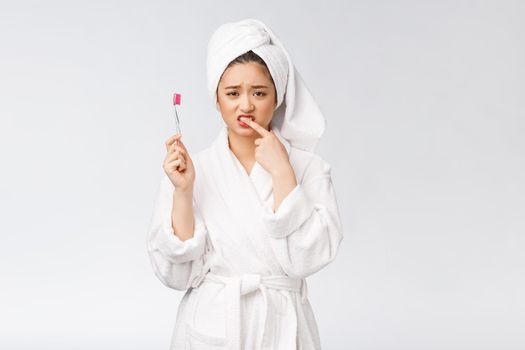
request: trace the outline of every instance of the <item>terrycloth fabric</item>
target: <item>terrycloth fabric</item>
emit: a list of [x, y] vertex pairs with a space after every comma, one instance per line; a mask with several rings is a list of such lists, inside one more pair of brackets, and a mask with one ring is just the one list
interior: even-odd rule
[[207, 74], [209, 94], [215, 106], [217, 99], [216, 92], [220, 78], [228, 64], [237, 57], [251, 50], [257, 54], [264, 60], [268, 67], [275, 84], [277, 93], [277, 103], [272, 122], [272, 129], [278, 129], [283, 137], [291, 143], [294, 147], [313, 152], [325, 129], [326, 120], [282, 43], [269, 27], [259, 20], [249, 18], [236, 22], [223, 24], [213, 33], [208, 44], [207, 61]]
[[228, 146], [227, 128], [223, 127], [211, 146], [195, 154], [190, 154], [195, 166], [196, 174], [193, 200], [195, 228], [193, 237], [183, 242], [174, 234], [171, 224], [171, 215], [174, 186], [164, 172], [147, 239], [148, 252], [154, 272], [164, 285], [177, 290], [187, 290], [178, 308], [170, 349], [261, 350], [321, 349], [317, 324], [307, 297], [306, 278], [334, 260], [343, 237], [340, 216], [331, 177], [330, 165], [316, 155], [293, 147], [275, 130], [276, 134], [287, 150], [298, 184], [283, 200], [275, 213], [272, 209], [274, 203], [271, 175], [256, 161], [249, 174]]

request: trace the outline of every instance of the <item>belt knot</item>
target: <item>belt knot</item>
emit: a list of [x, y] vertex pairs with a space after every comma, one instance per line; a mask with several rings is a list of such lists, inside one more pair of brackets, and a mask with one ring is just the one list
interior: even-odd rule
[[249, 273], [241, 275], [241, 295], [245, 295], [254, 291], [260, 288], [261, 284], [261, 275], [257, 274], [252, 274]]

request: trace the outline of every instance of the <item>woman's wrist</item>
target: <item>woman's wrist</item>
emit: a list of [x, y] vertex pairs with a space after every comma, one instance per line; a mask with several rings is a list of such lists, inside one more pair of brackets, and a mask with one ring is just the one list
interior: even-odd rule
[[297, 185], [295, 173], [291, 165], [288, 167], [284, 167], [278, 171], [272, 174], [273, 186], [274, 201], [273, 212], [276, 212], [278, 208], [283, 200]]
[[193, 185], [192, 185], [188, 187], [174, 187], [173, 195], [184, 197], [191, 196], [193, 195]]
[[284, 170], [281, 172], [276, 172], [276, 173], [272, 175], [272, 179], [274, 187], [286, 188], [291, 187], [289, 188], [294, 188], [297, 184], [295, 173], [291, 168], [288, 170]]
[[295, 177], [295, 173], [290, 163], [287, 164], [283, 165], [274, 169], [271, 174], [272, 178], [276, 178], [291, 177]]

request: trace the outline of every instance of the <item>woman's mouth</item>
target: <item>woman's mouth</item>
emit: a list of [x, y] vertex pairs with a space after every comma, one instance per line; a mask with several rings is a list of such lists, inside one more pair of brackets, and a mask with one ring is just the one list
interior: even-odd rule
[[256, 119], [251, 115], [239, 115], [237, 118], [239, 125], [246, 128], [250, 128], [250, 126], [241, 120], [241, 117], [249, 118], [253, 121]]

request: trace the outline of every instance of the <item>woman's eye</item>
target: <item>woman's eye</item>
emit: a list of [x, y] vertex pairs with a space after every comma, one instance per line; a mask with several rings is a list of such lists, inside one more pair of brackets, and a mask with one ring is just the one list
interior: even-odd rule
[[[254, 93], [256, 96], [261, 97], [266, 95], [267, 94], [261, 91], [258, 91]], [[231, 96], [233, 96], [237, 94], [237, 92], [229, 92], [227, 93], [226, 94], [226, 95]]]

